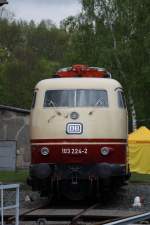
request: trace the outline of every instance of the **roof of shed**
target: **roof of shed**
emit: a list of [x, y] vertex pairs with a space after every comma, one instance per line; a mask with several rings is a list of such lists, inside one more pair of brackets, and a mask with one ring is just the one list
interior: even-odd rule
[[0, 109], [5, 110], [16, 112], [21, 113], [30, 114], [30, 110], [26, 109], [19, 108], [11, 106], [1, 105], [0, 104]]

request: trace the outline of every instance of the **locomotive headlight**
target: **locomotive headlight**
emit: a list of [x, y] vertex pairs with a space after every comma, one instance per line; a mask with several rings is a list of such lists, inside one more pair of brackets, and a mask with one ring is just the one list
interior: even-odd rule
[[47, 156], [49, 153], [49, 149], [47, 147], [43, 147], [42, 149], [41, 147], [41, 153], [43, 156]]
[[110, 148], [106, 147], [102, 147], [100, 151], [101, 153], [101, 155], [106, 156], [110, 153]]

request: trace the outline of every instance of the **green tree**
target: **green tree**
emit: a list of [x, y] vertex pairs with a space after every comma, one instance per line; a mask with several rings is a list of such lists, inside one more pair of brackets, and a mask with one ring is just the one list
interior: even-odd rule
[[82, 0], [82, 12], [79, 16], [66, 19], [62, 24], [64, 28], [70, 35], [70, 45], [66, 57], [66, 61], [70, 61], [74, 62], [78, 59], [85, 63], [105, 67], [111, 71], [113, 75], [113, 77], [119, 79], [125, 88], [128, 95], [128, 99], [130, 102], [130, 107], [133, 117], [136, 111], [138, 124], [140, 125], [141, 118], [144, 118], [145, 124], [149, 125], [148, 119], [150, 114], [148, 106], [149, 87], [150, 79], [149, 75], [150, 69], [149, 63], [150, 59], [149, 49], [150, 37], [150, 16], [149, 12], [150, 6], [150, 0], [145, 0], [141, 1], [135, 0], [130, 1], [126, 0]]
[[29, 24], [23, 21], [18, 22], [10, 21], [7, 19], [1, 18], [0, 21], [0, 104], [5, 104], [20, 107], [30, 108], [31, 101], [33, 89], [35, 85], [39, 80], [52, 77], [51, 76], [54, 72], [59, 66], [64, 54], [66, 48], [67, 42], [67, 33], [62, 30], [57, 28], [52, 24], [48, 21], [43, 21], [37, 26], [32, 20]]

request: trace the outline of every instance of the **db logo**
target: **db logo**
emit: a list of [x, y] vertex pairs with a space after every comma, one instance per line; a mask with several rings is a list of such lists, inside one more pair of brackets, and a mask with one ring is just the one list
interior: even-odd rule
[[83, 132], [83, 124], [79, 123], [68, 123], [66, 126], [66, 133], [69, 134], [82, 134]]

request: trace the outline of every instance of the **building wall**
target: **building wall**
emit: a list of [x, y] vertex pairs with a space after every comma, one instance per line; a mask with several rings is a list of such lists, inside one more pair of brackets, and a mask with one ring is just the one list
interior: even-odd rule
[[0, 141], [15, 140], [16, 142], [16, 168], [24, 168], [29, 166], [30, 162], [30, 151], [29, 132], [29, 119], [30, 111], [16, 108], [12, 107], [0, 106]]

